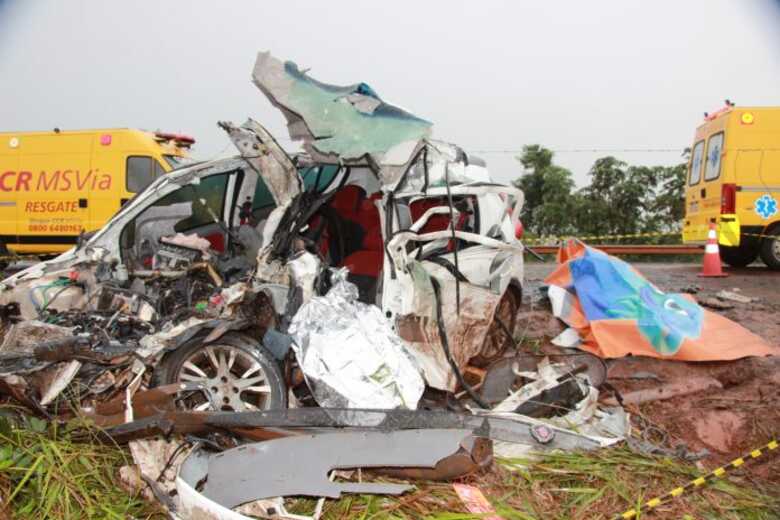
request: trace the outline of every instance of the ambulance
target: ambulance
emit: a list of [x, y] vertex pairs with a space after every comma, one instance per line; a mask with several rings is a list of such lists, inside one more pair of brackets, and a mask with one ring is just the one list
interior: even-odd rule
[[99, 229], [131, 198], [164, 173], [190, 162], [188, 151], [195, 141], [190, 137], [176, 134], [128, 129], [108, 129], [65, 131], [56, 129], [42, 132], [0, 132], [0, 253], [57, 254], [73, 246], [81, 233]]
[[744, 267], [759, 258], [772, 269], [780, 270], [780, 107], [741, 107], [727, 101], [726, 106], [714, 113], [705, 114], [704, 122], [696, 129], [687, 176], [683, 241], [688, 244], [705, 244], [711, 222], [717, 225], [721, 258], [728, 264], [735, 267]]

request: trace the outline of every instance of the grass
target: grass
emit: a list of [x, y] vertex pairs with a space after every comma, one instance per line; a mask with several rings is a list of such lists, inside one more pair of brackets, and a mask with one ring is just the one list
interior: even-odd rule
[[[564, 519], [611, 519], [647, 500], [660, 495], [703, 473], [693, 465], [665, 458], [639, 456], [624, 448], [614, 448], [592, 453], [571, 453], [549, 454], [537, 460], [501, 460], [489, 473], [469, 478], [464, 481], [482, 489], [500, 516], [507, 520]], [[779, 518], [780, 504], [777, 488], [770, 497], [771, 487], [764, 491], [745, 480], [746, 468], [739, 475], [719, 480], [697, 492], [687, 493], [670, 504], [658, 507], [653, 515], [642, 514], [639, 518], [736, 519], [759, 520]], [[468, 514], [448, 483], [417, 483], [417, 490], [401, 497], [349, 496], [326, 504], [323, 518], [365, 520], [394, 518], [438, 520], [476, 519], [482, 516]], [[290, 503], [288, 509], [304, 514], [313, 511], [314, 500], [298, 500]]]
[[[611, 519], [628, 509], [697, 477], [702, 471], [693, 465], [666, 458], [640, 456], [624, 448], [612, 448], [590, 453], [547, 454], [535, 460], [499, 460], [490, 472], [466, 478], [462, 482], [478, 486], [505, 520], [555, 519]], [[106, 518], [165, 518], [156, 506], [128, 492], [118, 481], [119, 468], [131, 462], [128, 454], [120, 448], [92, 443], [72, 443], [67, 428], [58, 428], [35, 419], [11, 420], [0, 416], [0, 518]], [[780, 490], [751, 480], [749, 466], [696, 492], [687, 493], [672, 503], [660, 507], [655, 514], [640, 516], [649, 518], [730, 519], [762, 520], [778, 518]], [[453, 520], [477, 519], [483, 516], [468, 514], [449, 483], [417, 482], [415, 491], [399, 497], [359, 495], [346, 495], [340, 500], [326, 502], [323, 518], [361, 520], [396, 518], [402, 519]], [[315, 499], [288, 500], [287, 507], [291, 511], [309, 515], [315, 508]]]
[[[667, 458], [639, 456], [626, 448], [614, 448], [592, 453], [565, 453], [548, 455], [537, 461], [503, 461], [523, 464], [524, 468], [506, 479], [510, 491], [499, 498], [499, 502], [528, 514], [530, 518], [610, 518], [701, 475], [702, 471], [692, 465]], [[670, 504], [659, 508], [657, 518], [682, 518], [686, 513], [694, 518], [741, 519], [775, 518], [780, 504], [777, 497], [767, 495], [752, 485], [747, 485], [738, 478], [719, 480], [700, 491], [686, 494]]]
[[128, 455], [120, 448], [91, 443], [73, 443], [67, 430], [33, 418], [19, 420], [3, 416], [0, 421], [0, 518], [71, 519], [94, 518], [98, 519], [163, 518], [155, 505], [145, 502], [140, 496], [133, 496], [119, 484], [119, 468], [131, 462]]

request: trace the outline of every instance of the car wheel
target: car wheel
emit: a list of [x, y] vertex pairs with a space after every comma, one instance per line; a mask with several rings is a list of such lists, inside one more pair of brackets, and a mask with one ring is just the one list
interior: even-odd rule
[[183, 345], [168, 355], [157, 369], [155, 377], [158, 384], [184, 383], [198, 385], [199, 389], [185, 393], [179, 404], [182, 409], [200, 411], [213, 410], [238, 412], [287, 408], [287, 391], [279, 365], [259, 342], [240, 334], [227, 334], [214, 342], [206, 344], [199, 338]]
[[750, 247], [746, 246], [734, 247], [721, 247], [719, 248], [721, 259], [730, 266], [740, 268], [745, 267], [755, 261], [759, 253], [758, 248], [751, 245]]
[[774, 270], [780, 270], [780, 227], [776, 227], [766, 234], [774, 235], [774, 238], [765, 238], [762, 240], [760, 254], [761, 258], [767, 266]]
[[514, 346], [514, 338], [509, 335], [514, 333], [522, 299], [521, 290], [511, 285], [504, 294], [498, 304], [492, 321], [487, 332], [483, 346], [478, 355], [469, 361], [471, 365], [482, 368], [488, 365]]

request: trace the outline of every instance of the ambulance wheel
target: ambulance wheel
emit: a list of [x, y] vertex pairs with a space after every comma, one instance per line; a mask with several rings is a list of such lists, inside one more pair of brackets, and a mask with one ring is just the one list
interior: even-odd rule
[[761, 258], [768, 267], [774, 270], [780, 270], [780, 226], [776, 226], [775, 228], [767, 232], [767, 234], [776, 236], [774, 238], [764, 238], [762, 241], [760, 251]]
[[732, 267], [740, 268], [745, 267], [755, 261], [759, 254], [758, 248], [751, 245], [750, 247], [744, 245], [737, 247], [725, 247], [721, 246], [719, 249], [721, 258], [725, 263]]

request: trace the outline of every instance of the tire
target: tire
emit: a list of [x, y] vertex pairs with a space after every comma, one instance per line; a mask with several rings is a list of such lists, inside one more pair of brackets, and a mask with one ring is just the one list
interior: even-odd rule
[[761, 258], [766, 265], [773, 270], [780, 270], [780, 227], [776, 227], [765, 234], [773, 235], [777, 238], [764, 238], [761, 243], [760, 252]]
[[279, 364], [259, 342], [247, 336], [234, 333], [229, 333], [208, 344], [203, 344], [201, 336], [186, 343], [165, 357], [156, 369], [154, 376], [155, 386], [178, 383], [202, 383], [204, 390], [195, 390], [186, 394], [179, 401], [180, 409], [193, 410], [248, 411], [282, 409], [287, 408], [287, 390]]
[[727, 264], [732, 267], [740, 268], [745, 267], [755, 261], [759, 254], [758, 248], [751, 244], [749, 247], [745, 245], [737, 247], [721, 247], [719, 248], [721, 259]]
[[481, 350], [478, 355], [469, 360], [469, 364], [483, 369], [514, 347], [514, 338], [508, 334], [514, 334], [517, 321], [517, 316], [522, 304], [522, 293], [520, 289], [514, 286], [509, 286], [497, 305], [494, 317], [490, 325]]

